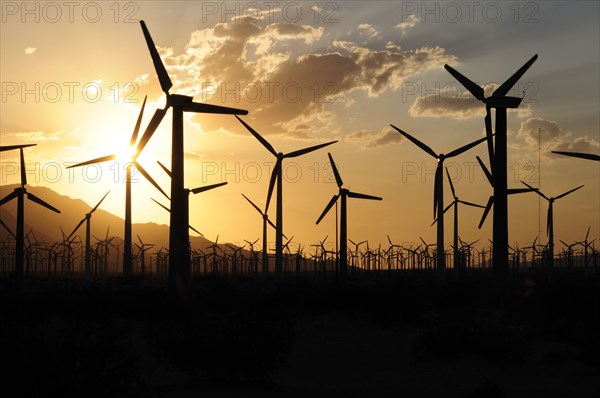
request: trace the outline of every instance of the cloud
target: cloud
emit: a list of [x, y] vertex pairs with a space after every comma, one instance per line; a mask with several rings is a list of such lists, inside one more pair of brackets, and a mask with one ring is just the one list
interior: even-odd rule
[[192, 151], [184, 151], [184, 158], [187, 160], [198, 160], [202, 159], [206, 157], [206, 154]]
[[[434, 93], [418, 96], [409, 109], [409, 114], [413, 117], [450, 117], [455, 119], [462, 120], [474, 117], [479, 117], [483, 118], [485, 115], [485, 105], [472, 96], [466, 89], [455, 85], [444, 87], [437, 85]], [[522, 103], [518, 109], [509, 109], [509, 112], [515, 112], [520, 119], [531, 115], [531, 105]], [[497, 84], [488, 84], [483, 86], [487, 97], [496, 89]]]
[[19, 132], [7, 134], [7, 135], [11, 135], [23, 141], [28, 142], [38, 142], [59, 141], [65, 133], [64, 131], [49, 132], [37, 131], [33, 131], [31, 132]]
[[389, 127], [385, 127], [378, 132], [375, 132], [365, 129], [354, 132], [346, 136], [345, 141], [353, 143], [363, 143], [364, 147], [369, 149], [379, 147], [394, 145], [403, 141], [404, 137], [396, 131]]
[[[265, 20], [246, 18], [235, 22], [219, 23], [214, 27], [193, 32], [183, 54], [177, 54], [170, 48], [159, 49], [174, 84], [173, 93], [196, 94], [195, 100], [250, 110], [245, 120], [263, 135], [276, 134], [307, 138], [311, 135], [301, 134], [295, 129], [299, 125], [306, 125], [313, 131], [335, 131], [337, 127], [333, 107], [342, 105], [348, 107], [354, 105], [353, 92], [366, 92], [370, 98], [376, 98], [386, 91], [399, 89], [406, 79], [431, 69], [439, 69], [444, 63], [456, 61], [440, 47], [424, 47], [411, 50], [402, 50], [396, 46], [375, 50], [353, 42], [333, 40], [333, 47], [318, 44], [326, 33], [323, 27], [318, 28], [308, 25], [280, 23], [269, 23]], [[235, 119], [216, 116], [198, 116], [194, 119], [206, 131], [226, 130], [238, 134], [246, 134], [245, 130]], [[303, 41], [304, 48], [298, 52], [297, 41]], [[155, 74], [151, 73], [152, 84], [158, 84]], [[366, 31], [373, 28], [365, 25], [361, 28]]]
[[541, 152], [547, 156], [554, 156], [550, 151], [570, 151], [592, 153], [597, 153], [600, 148], [600, 142], [586, 135], [582, 136], [574, 137], [574, 133], [561, 127], [557, 122], [538, 118], [530, 118], [522, 123], [516, 136], [524, 141], [526, 150], [538, 149], [538, 134], [541, 135]]
[[24, 50], [25, 54], [27, 55], [31, 55], [35, 53], [37, 49], [38, 48], [30, 47], [26, 47]]
[[358, 27], [358, 31], [361, 36], [367, 36], [367, 40], [373, 39], [374, 38], [378, 36], [380, 32], [374, 28], [371, 24], [363, 23], [365, 24], [359, 24]]
[[420, 20], [413, 14], [412, 14], [402, 22], [398, 23], [395, 27], [402, 31], [402, 35], [405, 35], [406, 31], [416, 26], [416, 23]]

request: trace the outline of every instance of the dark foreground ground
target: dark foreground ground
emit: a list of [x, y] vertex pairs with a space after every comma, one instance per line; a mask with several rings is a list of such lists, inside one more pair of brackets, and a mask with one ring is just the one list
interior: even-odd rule
[[564, 277], [548, 285], [542, 278], [515, 277], [508, 297], [501, 301], [491, 295], [487, 279], [481, 276], [440, 288], [421, 278], [390, 277], [385, 281], [352, 281], [345, 286], [303, 280], [233, 279], [214, 276], [195, 280], [186, 296], [172, 298], [163, 290], [164, 282], [135, 280], [126, 283], [116, 278], [104, 281], [30, 280], [22, 293], [7, 287], [0, 288], [0, 382], [7, 396], [116, 397], [413, 397], [600, 397], [600, 291], [597, 280], [580, 276]]

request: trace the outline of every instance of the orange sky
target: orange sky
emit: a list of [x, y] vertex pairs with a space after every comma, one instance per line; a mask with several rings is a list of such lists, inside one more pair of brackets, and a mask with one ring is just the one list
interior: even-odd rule
[[[45, 3], [3, 2], [0, 53], [2, 91], [0, 121], [2, 144], [38, 143], [26, 152], [29, 185], [43, 185], [93, 205], [108, 189], [112, 191], [102, 208], [122, 217], [124, 201], [124, 165], [119, 163], [69, 172], [65, 165], [120, 151], [128, 142], [145, 94], [148, 98], [142, 127], [164, 100], [137, 20], [145, 19], [175, 86], [170, 92], [196, 96], [195, 100], [249, 109], [245, 120], [268, 139], [282, 153], [334, 139], [336, 145], [284, 163], [284, 233], [307, 245], [334, 233], [334, 212], [317, 227], [315, 221], [336, 189], [325, 152], [333, 154], [346, 186], [355, 191], [384, 197], [383, 202], [349, 201], [349, 237], [356, 240], [368, 239], [374, 245], [387, 241], [387, 233], [397, 242], [434, 241], [435, 227], [431, 228], [434, 160], [388, 127], [391, 122], [422, 140], [438, 152], [447, 152], [482, 136], [484, 106], [468, 96], [442, 67], [447, 62], [474, 80], [493, 89], [535, 53], [540, 56], [511, 94], [526, 97], [518, 111], [509, 112], [509, 186], [520, 186], [520, 179], [537, 186], [539, 178], [537, 129], [542, 129], [542, 190], [550, 197], [585, 183], [583, 190], [557, 202], [555, 209], [556, 236], [567, 241], [582, 239], [589, 225], [593, 237], [600, 236], [600, 165], [591, 162], [547, 156], [550, 150], [567, 149], [598, 153], [600, 93], [597, 2], [535, 2], [535, 8], [512, 8], [506, 3], [457, 12], [440, 2], [428, 13], [419, 2], [321, 2], [319, 9], [308, 3], [258, 3], [262, 12], [242, 7], [246, 3], [158, 2], [120, 2], [118, 12], [110, 3], [82, 3], [70, 13], [60, 2], [57, 10]], [[228, 180], [228, 186], [190, 198], [192, 224], [212, 240], [219, 234], [222, 241], [237, 242], [260, 237], [261, 218], [241, 197], [242, 192], [263, 207], [274, 158], [231, 116], [186, 115], [186, 186], [190, 188]], [[488, 157], [483, 146], [447, 162], [460, 198], [484, 205], [491, 192], [474, 156]], [[534, 194], [510, 198], [510, 240], [528, 243], [538, 234], [538, 200]], [[170, 164], [170, 111], [139, 159], [163, 188], [168, 189], [169, 179], [154, 161]], [[142, 178], [134, 187], [134, 221], [168, 223], [168, 214], [150, 200], [161, 195]], [[491, 237], [491, 218], [480, 232], [476, 227], [481, 214], [476, 208], [461, 211], [461, 235], [466, 241]], [[16, 153], [1, 153], [2, 185], [18, 182]], [[446, 223], [446, 244], [451, 243], [451, 217]], [[546, 204], [541, 202], [542, 231], [545, 227]], [[491, 7], [501, 7], [501, 17], [491, 15]], [[450, 190], [446, 181], [446, 203], [450, 203]]]

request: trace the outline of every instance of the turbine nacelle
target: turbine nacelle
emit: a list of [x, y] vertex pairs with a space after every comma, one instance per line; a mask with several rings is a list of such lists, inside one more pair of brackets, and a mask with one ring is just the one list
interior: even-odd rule
[[193, 97], [191, 96], [187, 96], [179, 94], [168, 94], [167, 97], [167, 101], [166, 103], [167, 107], [175, 107], [180, 106], [194, 102], [193, 101]]
[[506, 96], [498, 97], [492, 96], [482, 100], [487, 106], [493, 108], [518, 108], [523, 99], [519, 97], [510, 97]]

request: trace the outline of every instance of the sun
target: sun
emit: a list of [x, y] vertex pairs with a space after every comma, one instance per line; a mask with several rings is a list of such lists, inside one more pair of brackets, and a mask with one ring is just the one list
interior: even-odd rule
[[135, 159], [135, 147], [130, 146], [126, 146], [122, 148], [119, 148], [115, 154], [116, 154], [116, 161], [124, 164], [133, 162]]

